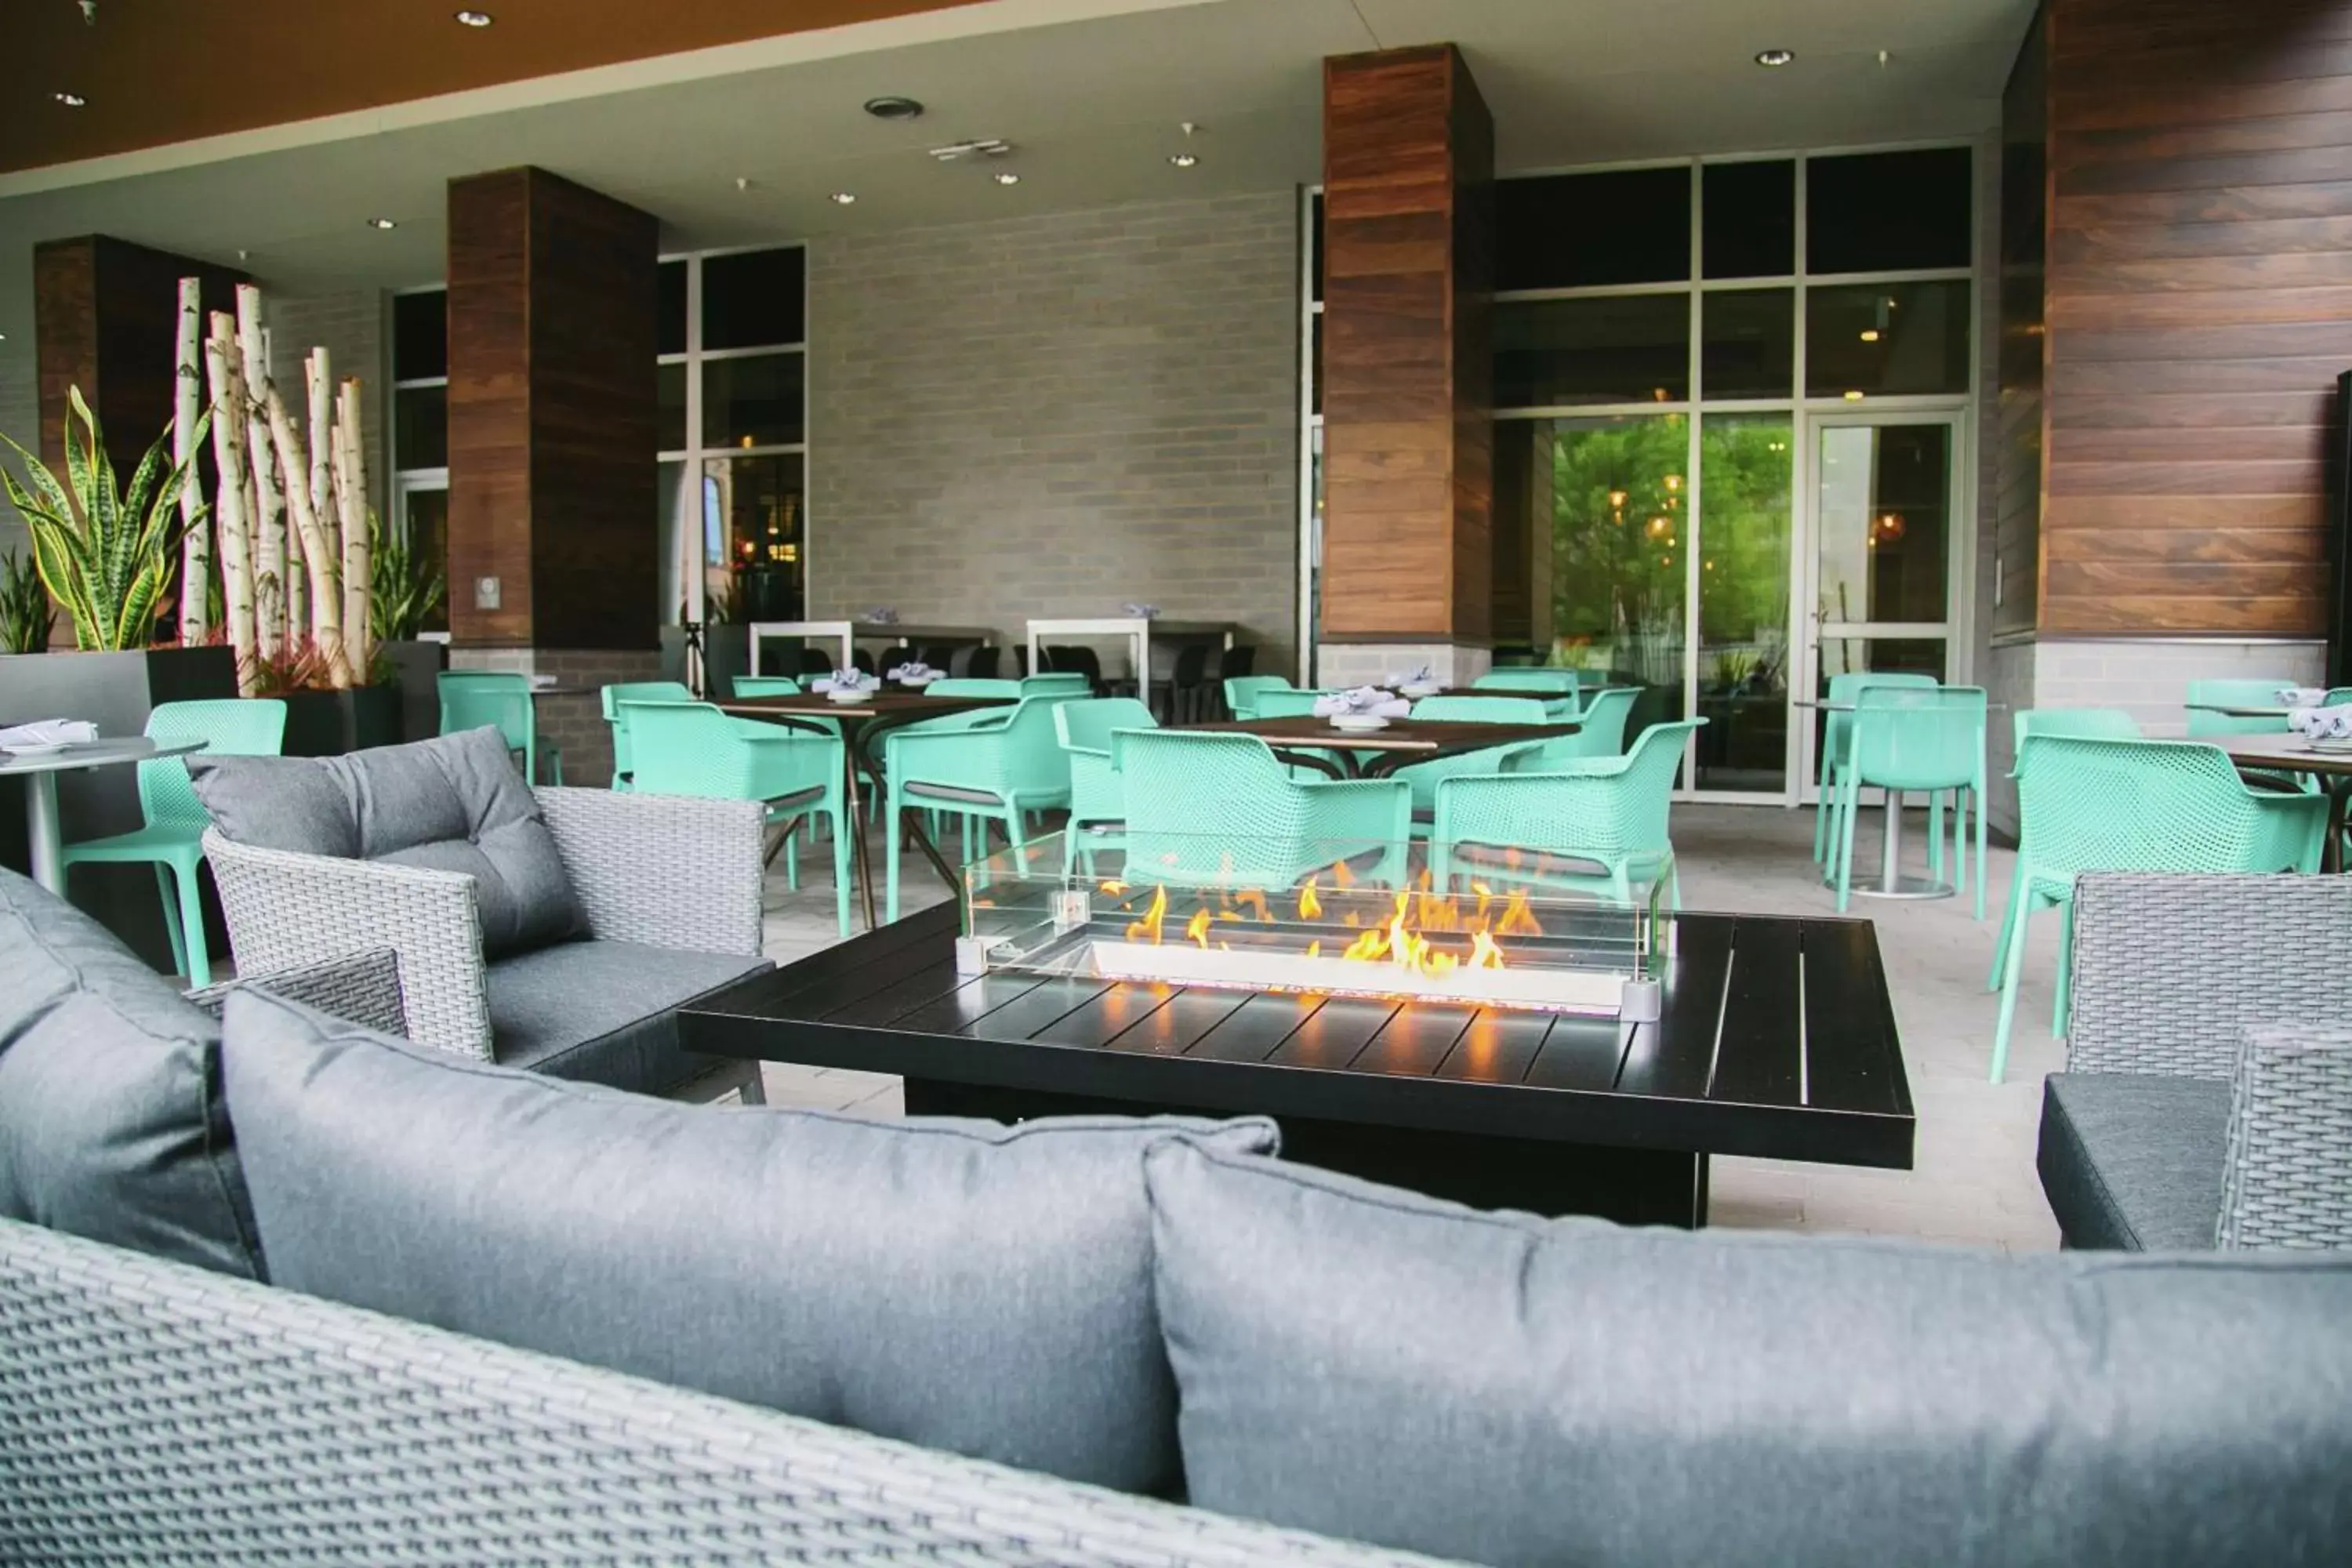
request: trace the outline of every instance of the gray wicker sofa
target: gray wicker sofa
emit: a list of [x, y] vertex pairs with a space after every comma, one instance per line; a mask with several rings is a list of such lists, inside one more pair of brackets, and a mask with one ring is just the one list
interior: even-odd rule
[[2073, 917], [2072, 987], [2067, 1068], [2045, 1080], [2037, 1165], [2045, 1194], [2069, 1247], [2132, 1250], [2229, 1247], [2352, 1247], [2352, 877], [2116, 874], [2079, 878]]

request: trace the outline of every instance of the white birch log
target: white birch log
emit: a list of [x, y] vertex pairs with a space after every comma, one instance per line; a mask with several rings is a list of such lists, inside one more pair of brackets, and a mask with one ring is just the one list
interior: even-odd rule
[[225, 615], [236, 664], [240, 695], [252, 696], [258, 690], [259, 666], [249, 531], [249, 486], [247, 467], [247, 440], [244, 424], [245, 392], [240, 380], [234, 324], [226, 313], [214, 312], [204, 351], [213, 408], [211, 432], [218, 479], [215, 518], [219, 539]]
[[368, 679], [377, 645], [377, 631], [372, 620], [373, 543], [369, 521], [363, 434], [362, 383], [356, 378], [347, 378], [337, 392], [334, 487], [342, 525], [341, 584], [343, 595], [343, 624], [355, 679], [362, 684]]
[[264, 403], [271, 385], [261, 314], [261, 291], [251, 284], [237, 287], [237, 336], [247, 402], [245, 409], [256, 510], [251, 524], [257, 620], [260, 651], [265, 658], [275, 658], [286, 645], [288, 631], [288, 559], [283, 493]]
[[340, 689], [353, 683], [342, 630], [340, 596], [333, 572], [335, 555], [310, 505], [310, 463], [301, 436], [274, 387], [266, 394], [266, 407], [275, 449], [282, 467], [283, 487], [295, 535], [300, 539], [312, 619], [306, 628], [325, 668], [330, 685]]
[[195, 469], [195, 429], [204, 402], [200, 279], [191, 277], [179, 279], [175, 366], [173, 456], [175, 467], [188, 470], [179, 498], [183, 527], [181, 592], [179, 623], [182, 646], [202, 646], [209, 637], [208, 593], [211, 555], [211, 525], [202, 520], [202, 489]]

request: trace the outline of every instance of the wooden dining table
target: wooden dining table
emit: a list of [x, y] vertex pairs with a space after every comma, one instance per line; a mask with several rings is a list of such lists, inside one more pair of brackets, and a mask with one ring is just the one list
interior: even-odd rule
[[2283, 731], [2279, 732], [2200, 737], [2224, 751], [2242, 773], [2310, 774], [2320, 778], [2328, 796], [2329, 807], [2322, 863], [2324, 871], [2343, 872], [2343, 841], [2348, 802], [2352, 802], [2352, 750], [2315, 749], [2312, 740], [2301, 734]]
[[1337, 778], [1383, 778], [1410, 764], [1513, 744], [1574, 735], [1581, 731], [1580, 721], [1565, 720], [1532, 725], [1479, 721], [1391, 719], [1384, 728], [1366, 732], [1336, 729], [1328, 718], [1300, 715], [1289, 717], [1209, 721], [1171, 727], [1179, 732], [1251, 734], [1265, 742], [1283, 761], [1317, 769]]

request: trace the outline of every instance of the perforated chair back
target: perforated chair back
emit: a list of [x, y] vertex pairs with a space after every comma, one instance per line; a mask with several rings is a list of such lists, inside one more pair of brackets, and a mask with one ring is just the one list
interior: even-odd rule
[[1580, 673], [1574, 669], [1545, 667], [1495, 668], [1473, 681], [1474, 689], [1481, 690], [1540, 692], [1573, 698], [1578, 694], [1580, 685]]
[[1608, 862], [1633, 857], [1671, 856], [1668, 824], [1673, 790], [1681, 767], [1685, 738], [1707, 721], [1699, 719], [1652, 725], [1623, 758], [1581, 764], [1571, 771], [1551, 773], [1507, 773], [1493, 777], [1450, 780], [1438, 791], [1438, 815], [1434, 837], [1449, 844], [1485, 844]]
[[691, 701], [624, 700], [617, 705], [633, 739], [635, 793], [763, 801], [782, 800], [831, 788], [842, 771], [842, 742], [835, 737], [779, 726], [760, 726], [758, 740], [713, 705]]
[[[203, 742], [205, 755], [277, 756], [281, 752], [287, 704], [277, 699], [229, 699], [166, 702], [152, 709], [143, 732], [161, 746]], [[149, 760], [137, 764], [137, 784], [145, 826], [203, 832], [212, 819], [194, 792], [185, 759], [172, 757]]]
[[1402, 780], [1296, 783], [1263, 740], [1232, 733], [1122, 730], [1114, 734], [1113, 757], [1123, 784], [1127, 816], [1129, 879], [1286, 888], [1321, 866], [1370, 854], [1400, 868], [1411, 833], [1411, 790]]
[[[800, 680], [793, 677], [738, 675], [730, 679], [730, 691], [733, 698], [740, 700], [800, 695], [805, 690]], [[679, 691], [689, 699], [691, 695], [679, 687]], [[647, 692], [646, 696], [649, 698], [654, 694]]]
[[510, 751], [529, 751], [535, 743], [535, 718], [529, 678], [519, 673], [445, 670], [438, 673], [439, 732], [445, 736], [487, 726], [498, 728]]
[[1024, 681], [1015, 679], [946, 677], [934, 681], [923, 689], [923, 694], [942, 697], [979, 697], [1017, 699], [1024, 694]]
[[1625, 730], [1633, 709], [1642, 693], [1635, 688], [1612, 688], [1595, 693], [1578, 718], [1580, 727], [1576, 734], [1548, 739], [1514, 751], [1502, 763], [1503, 773], [1542, 773], [1581, 760], [1619, 757], [1625, 752]]
[[2016, 771], [2021, 823], [2020, 871], [2063, 892], [2074, 875], [2094, 870], [2270, 872], [2316, 869], [2327, 804], [2323, 797], [2261, 794], [2247, 787], [2225, 752], [2196, 742], [2104, 739], [2035, 734], [2021, 745]]
[[[2297, 683], [2284, 679], [2224, 679], [2193, 680], [2189, 683], [2187, 702], [2252, 708], [2278, 707], [2278, 691]], [[2187, 733], [2191, 737], [2233, 734], [2282, 732], [2288, 727], [2284, 716], [2237, 717], [2190, 707], [2187, 712]]]
[[2126, 711], [2114, 709], [2032, 709], [2018, 710], [2013, 716], [2013, 740], [2019, 752], [2030, 735], [2046, 735], [2111, 739], [2140, 739], [2141, 729]]
[[1263, 719], [1312, 716], [1317, 700], [1332, 693], [1327, 689], [1298, 689], [1286, 687], [1277, 689], [1260, 689], [1254, 699], [1255, 716]]
[[[630, 733], [623, 705], [634, 701], [696, 701], [695, 694], [683, 683], [669, 681], [609, 683], [600, 689], [600, 703], [610, 731], [614, 759], [613, 787], [625, 790], [633, 772], [633, 754]], [[787, 694], [798, 690], [797, 684], [783, 677], [735, 677], [731, 687], [736, 697]], [[783, 691], [745, 690], [747, 682], [756, 687], [782, 685]]]
[[1070, 821], [1074, 824], [1124, 820], [1124, 791], [1112, 763], [1112, 737], [1117, 731], [1155, 729], [1159, 723], [1147, 705], [1134, 699], [1112, 698], [1061, 702], [1052, 707], [1056, 736], [1070, 768]]
[[1854, 772], [1861, 784], [1901, 790], [1936, 790], [1978, 786], [1984, 780], [1987, 698], [1982, 689], [1953, 687], [1917, 689], [1875, 686], [1860, 691], [1854, 716]]
[[1541, 724], [1548, 719], [1548, 705], [1542, 699], [1532, 697], [1438, 695], [1419, 700], [1412, 705], [1411, 718], [1417, 720], [1524, 724]]
[[1074, 671], [1050, 672], [1028, 676], [1017, 682], [1017, 691], [1023, 695], [1061, 694], [1084, 699], [1091, 694], [1091, 685], [1083, 674]]
[[1236, 719], [1251, 719], [1262, 716], [1260, 701], [1264, 693], [1293, 689], [1291, 680], [1282, 676], [1241, 675], [1226, 678], [1223, 684], [1227, 708]]

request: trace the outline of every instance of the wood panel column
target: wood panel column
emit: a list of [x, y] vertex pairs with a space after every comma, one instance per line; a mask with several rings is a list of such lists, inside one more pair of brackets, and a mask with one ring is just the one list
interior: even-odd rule
[[1332, 684], [1376, 679], [1394, 665], [1429, 663], [1446, 679], [1469, 679], [1490, 662], [1493, 605], [1491, 347], [1493, 123], [1462, 56], [1451, 44], [1325, 60], [1324, 376], [1325, 506], [1318, 679]]
[[448, 190], [449, 615], [454, 646], [464, 648], [651, 651], [657, 647], [656, 401], [657, 219], [644, 212], [538, 168], [521, 167], [451, 181]]

